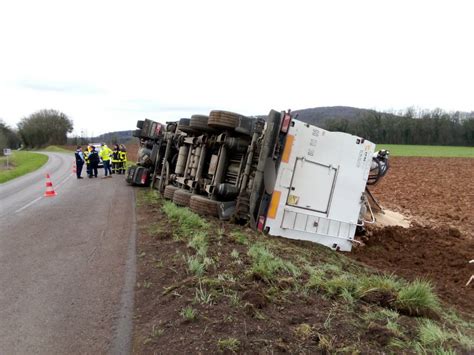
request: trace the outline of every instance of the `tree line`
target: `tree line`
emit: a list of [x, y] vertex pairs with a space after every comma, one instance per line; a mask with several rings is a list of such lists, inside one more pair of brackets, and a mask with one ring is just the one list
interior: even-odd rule
[[7, 125], [6, 124], [3, 120], [0, 120], [0, 155], [3, 155], [3, 149], [6, 148], [16, 149], [19, 148], [21, 144], [21, 140], [16, 132]]
[[363, 137], [377, 143], [396, 144], [435, 145], [474, 146], [474, 111], [469, 114], [457, 112], [451, 113], [446, 112], [440, 109], [417, 111], [412, 108], [409, 108], [399, 116], [392, 113], [386, 113], [374, 111], [369, 111], [362, 117], [356, 120], [338, 119], [332, 119], [326, 120], [323, 124], [323, 128], [332, 131], [340, 131], [349, 133]]
[[[398, 144], [443, 145], [474, 146], [474, 112], [468, 113], [455, 112], [449, 113], [439, 109], [418, 111], [413, 108], [409, 108], [402, 112], [396, 113], [387, 113], [368, 110], [356, 119], [348, 119], [342, 118], [325, 120], [320, 126], [331, 131], [342, 131], [360, 136], [377, 143]], [[21, 146], [28, 148], [40, 148], [49, 145], [62, 145], [67, 144], [68, 140], [67, 134], [73, 132], [73, 122], [67, 115], [59, 111], [51, 109], [45, 109], [36, 112], [21, 120], [17, 129], [12, 129], [0, 119], [0, 154], [4, 153], [3, 148], [10, 148], [15, 149]]]
[[16, 149], [22, 146], [26, 148], [41, 148], [50, 145], [63, 145], [67, 143], [67, 134], [73, 132], [73, 122], [67, 115], [59, 111], [52, 109], [43, 109], [32, 114], [22, 119], [18, 124], [16, 130], [10, 127], [0, 120], [0, 154], [3, 154], [3, 148], [9, 148]]

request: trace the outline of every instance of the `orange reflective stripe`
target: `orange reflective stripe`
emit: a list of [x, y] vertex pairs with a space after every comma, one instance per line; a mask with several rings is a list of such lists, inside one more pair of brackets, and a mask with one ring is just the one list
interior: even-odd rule
[[286, 141], [284, 149], [282, 156], [282, 162], [288, 163], [290, 156], [294, 140], [295, 137], [292, 135], [287, 135]]
[[267, 218], [275, 219], [277, 211], [280, 200], [281, 195], [281, 191], [274, 191], [272, 195], [272, 197], [267, 215]]

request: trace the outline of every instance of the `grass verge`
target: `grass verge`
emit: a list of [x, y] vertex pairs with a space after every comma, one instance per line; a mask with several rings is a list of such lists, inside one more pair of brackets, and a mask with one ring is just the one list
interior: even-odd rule
[[474, 147], [443, 146], [408, 145], [377, 144], [377, 149], [385, 149], [389, 150], [392, 156], [422, 157], [451, 157], [474, 158]]
[[[272, 237], [241, 227], [212, 219], [205, 219], [160, 197], [154, 190], [141, 189], [137, 195], [140, 234], [138, 240], [139, 265], [134, 352], [139, 353], [181, 352], [226, 353], [257, 351], [267, 353], [466, 353], [473, 350], [474, 323], [449, 310], [438, 299], [433, 285], [425, 280], [408, 281], [394, 275], [375, 272], [341, 254], [315, 244]], [[150, 331], [155, 326], [164, 330], [158, 341], [151, 341]]]
[[72, 149], [65, 149], [65, 148], [53, 145], [51, 145], [43, 149], [40, 150], [51, 152], [55, 152], [70, 153], [75, 151]]
[[0, 183], [3, 183], [26, 174], [38, 169], [46, 163], [48, 159], [48, 156], [43, 154], [24, 151], [15, 151], [9, 158], [10, 167], [7, 171], [6, 166], [6, 157], [0, 158]]

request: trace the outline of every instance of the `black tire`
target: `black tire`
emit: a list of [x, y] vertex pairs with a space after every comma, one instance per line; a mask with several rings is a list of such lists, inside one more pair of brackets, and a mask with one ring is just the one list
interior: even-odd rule
[[179, 189], [178, 187], [171, 185], [167, 185], [164, 190], [163, 195], [164, 198], [169, 200], [173, 200], [173, 198], [175, 191]]
[[211, 200], [206, 197], [199, 195], [192, 195], [189, 204], [189, 208], [194, 212], [201, 215], [205, 215], [217, 217], [219, 216], [218, 211], [219, 205], [218, 201]]
[[142, 120], [138, 120], [137, 123], [137, 128], [142, 129], [144, 124], [144, 121]]
[[183, 118], [179, 120], [177, 127], [177, 129], [183, 132], [188, 133], [194, 133], [194, 129], [190, 127], [190, 119], [188, 118]]
[[191, 192], [183, 189], [180, 189], [175, 191], [173, 197], [173, 201], [176, 205], [181, 206], [188, 207], [190, 202], [190, 198], [194, 195]]
[[133, 131], [132, 136], [135, 137], [140, 138], [141, 136], [141, 132], [142, 130], [140, 129], [135, 130]]
[[198, 131], [210, 132], [214, 131], [214, 129], [208, 125], [208, 121], [209, 117], [204, 115], [193, 115], [190, 120], [190, 127]]
[[214, 110], [216, 111], [211, 111], [209, 117], [208, 121], [208, 125], [212, 127], [222, 128], [226, 128], [235, 129], [239, 125], [239, 121], [242, 115], [235, 113], [224, 111], [220, 111]]

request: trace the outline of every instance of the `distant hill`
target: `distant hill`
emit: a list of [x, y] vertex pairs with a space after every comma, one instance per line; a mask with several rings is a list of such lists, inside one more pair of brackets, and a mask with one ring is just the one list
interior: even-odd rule
[[348, 121], [355, 121], [363, 118], [369, 115], [372, 115], [378, 112], [374, 110], [362, 109], [353, 107], [343, 106], [335, 106], [331, 107], [320, 107], [297, 110], [292, 112], [298, 114], [298, 120], [311, 124], [316, 125], [321, 125], [329, 120], [339, 120], [344, 119]]
[[110, 132], [91, 138], [92, 140], [100, 142], [104, 141], [106, 142], [110, 142], [125, 143], [132, 139], [133, 138], [132, 134], [134, 130], [125, 130], [127, 131], [122, 131]]

